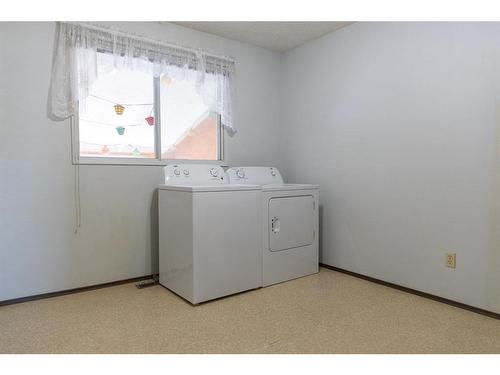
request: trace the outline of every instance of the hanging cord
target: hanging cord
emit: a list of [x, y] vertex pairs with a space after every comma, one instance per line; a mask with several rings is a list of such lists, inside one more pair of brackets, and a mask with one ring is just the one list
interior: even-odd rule
[[89, 95], [89, 96], [103, 101], [111, 103], [111, 104], [127, 106], [153, 106], [153, 103], [119, 103], [102, 97], [92, 94]]
[[81, 213], [80, 190], [80, 175], [79, 164], [75, 164], [74, 167], [74, 194], [75, 216], [75, 224], [74, 233], [77, 234], [78, 230], [81, 226]]
[[118, 126], [127, 127], [140, 126], [144, 126], [147, 124], [145, 123], [126, 124], [116, 124], [103, 122], [85, 119], [86, 118], [80, 118], [80, 122], [81, 121], [94, 124], [101, 125], [117, 127]]

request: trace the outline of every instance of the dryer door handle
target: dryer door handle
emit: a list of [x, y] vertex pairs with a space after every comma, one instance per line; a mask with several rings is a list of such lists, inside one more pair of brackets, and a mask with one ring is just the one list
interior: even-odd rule
[[271, 220], [271, 231], [276, 234], [280, 231], [280, 220], [278, 217], [274, 216]]

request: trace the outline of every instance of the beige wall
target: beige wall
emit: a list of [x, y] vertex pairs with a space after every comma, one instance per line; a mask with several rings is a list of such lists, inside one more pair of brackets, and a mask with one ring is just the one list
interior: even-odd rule
[[[328, 264], [500, 313], [499, 252], [498, 241], [492, 241], [499, 226], [491, 218], [500, 217], [498, 213], [491, 215], [495, 194], [493, 187], [493, 174], [500, 166], [496, 159], [495, 132], [499, 125], [496, 109], [499, 103], [500, 43], [500, 24], [474, 23], [357, 23], [290, 51], [283, 57], [283, 122], [285, 170], [291, 181], [307, 180], [321, 184], [320, 203], [322, 207], [322, 261]], [[457, 267], [454, 271], [444, 266], [445, 251], [457, 252]]]

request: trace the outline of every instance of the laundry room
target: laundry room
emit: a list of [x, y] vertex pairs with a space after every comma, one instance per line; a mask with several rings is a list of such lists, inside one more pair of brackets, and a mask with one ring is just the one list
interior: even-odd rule
[[500, 173], [500, 21], [424, 16], [419, 19], [349, 17], [273, 19], [167, 16], [80, 17], [48, 15], [47, 19], [0, 19], [0, 354], [500, 354]]

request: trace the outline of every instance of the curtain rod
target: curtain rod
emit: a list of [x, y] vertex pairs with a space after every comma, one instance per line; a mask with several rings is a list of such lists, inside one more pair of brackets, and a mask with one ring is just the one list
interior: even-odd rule
[[87, 27], [87, 28], [118, 35], [140, 39], [146, 42], [158, 45], [182, 50], [196, 54], [198, 50], [206, 55], [217, 58], [229, 60], [229, 61], [234, 63], [235, 59], [232, 57], [218, 54], [214, 53], [201, 49], [197, 49], [190, 47], [179, 45], [175, 43], [160, 41], [162, 40], [153, 39], [144, 35], [137, 34], [132, 32], [128, 32], [116, 29], [109, 26], [102, 26], [84, 22], [63, 22], [72, 25]]

